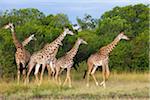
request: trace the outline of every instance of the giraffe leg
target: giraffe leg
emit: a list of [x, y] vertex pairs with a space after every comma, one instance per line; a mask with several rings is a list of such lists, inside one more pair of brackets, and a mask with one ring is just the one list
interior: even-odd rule
[[55, 69], [55, 64], [54, 66], [53, 62], [50, 63], [50, 68], [52, 72], [52, 78], [54, 81]]
[[17, 64], [17, 84], [19, 84], [20, 80], [20, 66], [21, 65]]
[[92, 70], [92, 66], [93, 67], [91, 63], [88, 62], [87, 64], [88, 64], [87, 77], [87, 82], [86, 86], [89, 87], [89, 78]]
[[62, 68], [61, 70], [61, 68], [57, 66], [56, 68], [55, 66], [56, 71], [55, 78], [56, 82], [60, 83], [58, 84], [61, 85], [61, 81], [60, 76], [62, 72], [64, 69]]
[[39, 70], [40, 66], [40, 64], [36, 64], [34, 75], [35, 75], [36, 80], [37, 84], [39, 82], [38, 75]]
[[40, 83], [37, 85], [41, 85], [41, 84], [43, 80], [43, 76], [45, 68], [45, 64], [42, 64], [42, 69], [40, 77]]
[[67, 68], [67, 73], [66, 78], [63, 84], [63, 87], [65, 85], [68, 80], [69, 82], [69, 87], [72, 87], [71, 84], [70, 72], [71, 68]]
[[64, 80], [63, 87], [65, 85], [68, 79], [67, 75], [68, 75], [67, 73], [66, 77], [65, 82]]
[[67, 68], [67, 75], [69, 82], [69, 86], [71, 89], [72, 86], [70, 74], [71, 70], [71, 68]]
[[59, 72], [58, 77], [59, 84], [61, 85], [61, 81], [60, 77], [61, 73], [65, 70], [64, 69], [63, 67]]
[[106, 67], [103, 63], [102, 68], [102, 73], [103, 81], [99, 84], [101, 85], [105, 88], [106, 87], [105, 84], [105, 67]]
[[93, 68], [91, 74], [94, 80], [96, 85], [98, 86], [99, 85], [97, 80], [96, 79], [95, 75], [94, 74], [97, 68], [97, 66], [93, 66], [95, 67]]
[[58, 80], [60, 68], [61, 67], [57, 66], [56, 69], [55, 79], [58, 84]]
[[25, 81], [26, 77], [26, 69], [23, 69], [23, 81]]
[[23, 71], [23, 80], [25, 84], [26, 76], [26, 72], [25, 63], [22, 63]]
[[51, 73], [52, 73], [49, 65], [48, 64], [46, 65], [48, 72], [48, 78], [50, 81]]
[[53, 73], [55, 73], [53, 62], [51, 60], [50, 64], [50, 68]]
[[108, 64], [106, 64], [105, 77], [107, 81], [108, 79], [108, 78], [110, 74], [109, 68]]
[[58, 78], [59, 85], [61, 85], [61, 82], [60, 75], [59, 73]]
[[36, 63], [29, 62], [28, 67], [28, 71], [26, 79], [26, 83], [29, 83], [29, 76], [35, 64]]
[[68, 77], [66, 77], [65, 82], [64, 80], [63, 87], [65, 85], [68, 79]]

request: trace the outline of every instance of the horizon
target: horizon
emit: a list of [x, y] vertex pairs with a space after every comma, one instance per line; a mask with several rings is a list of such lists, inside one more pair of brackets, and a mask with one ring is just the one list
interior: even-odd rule
[[69, 20], [72, 24], [76, 24], [77, 23], [76, 18], [83, 18], [85, 14], [89, 14], [94, 18], [100, 18], [103, 13], [112, 9], [117, 6], [121, 7], [129, 5], [133, 5], [142, 3], [143, 4], [149, 4], [147, 0], [135, 0], [137, 1], [129, 0], [112, 0], [108, 1], [96, 0], [91, 1], [85, 0], [80, 1], [80, 0], [73, 1], [65, 0], [58, 1], [52, 0], [51, 1], [47, 0], [43, 1], [39, 0], [34, 0], [30, 1], [24, 0], [15, 0], [7, 2], [8, 1], [3, 0], [1, 1], [0, 2], [0, 11], [2, 11], [2, 12], [6, 10], [16, 9], [29, 8], [35, 8], [44, 13], [45, 15], [63, 13], [67, 15], [69, 19]]

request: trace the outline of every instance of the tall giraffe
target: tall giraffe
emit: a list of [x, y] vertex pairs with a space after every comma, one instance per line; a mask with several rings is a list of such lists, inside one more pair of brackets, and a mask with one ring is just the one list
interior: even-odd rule
[[26, 74], [26, 67], [25, 67], [27, 62], [28, 62], [30, 58], [30, 53], [23, 47], [26, 46], [31, 40], [35, 39], [34, 36], [35, 35], [32, 35], [23, 41], [22, 43], [18, 41], [20, 40], [17, 39], [16, 33], [14, 27], [15, 26], [11, 23], [9, 23], [3, 27], [6, 29], [10, 29], [12, 34], [13, 42], [16, 48], [15, 58], [17, 66], [17, 75], [18, 83], [19, 85], [20, 77], [20, 68], [21, 66], [19, 65], [22, 65], [23, 71], [23, 77], [24, 75], [23, 80], [25, 80]]
[[110, 52], [112, 51], [121, 39], [129, 40], [129, 39], [123, 32], [121, 33], [115, 38], [113, 42], [101, 48], [100, 49], [97, 53], [91, 55], [88, 59], [87, 63], [88, 67], [87, 72], [87, 87], [89, 87], [89, 75], [91, 74], [94, 80], [96, 85], [98, 86], [99, 85], [94, 75], [95, 72], [98, 66], [102, 66], [102, 71], [103, 81], [99, 84], [102, 85], [105, 89], [106, 85], [105, 87], [105, 82], [108, 78], [110, 74], [109, 67], [108, 68], [109, 56]]
[[56, 61], [56, 68], [55, 66], [56, 70], [56, 73], [55, 78], [57, 82], [59, 76], [59, 83], [60, 81], [60, 75], [58, 74], [62, 71], [59, 69], [63, 69], [67, 68], [67, 75], [63, 85], [65, 85], [68, 79], [69, 81], [69, 87], [71, 87], [71, 83], [70, 72], [74, 62], [73, 59], [77, 53], [77, 52], [79, 48], [80, 44], [87, 44], [87, 42], [80, 38], [78, 38], [75, 44], [72, 49], [65, 54], [66, 55], [60, 58]]
[[43, 75], [45, 68], [45, 67], [48, 62], [52, 63], [55, 58], [56, 55], [58, 51], [60, 45], [62, 45], [62, 42], [65, 37], [67, 34], [72, 35], [74, 35], [73, 32], [66, 28], [65, 28], [63, 33], [51, 43], [46, 44], [44, 47], [44, 48], [37, 52], [33, 53], [33, 54], [30, 59], [30, 61], [28, 65], [27, 81], [28, 83], [29, 81], [29, 76], [31, 72], [35, 65], [35, 74], [34, 72], [36, 79], [37, 83], [38, 82], [39, 78], [38, 80], [38, 72], [41, 65], [42, 65], [42, 69], [40, 77], [40, 83], [38, 83], [40, 85], [43, 79]]

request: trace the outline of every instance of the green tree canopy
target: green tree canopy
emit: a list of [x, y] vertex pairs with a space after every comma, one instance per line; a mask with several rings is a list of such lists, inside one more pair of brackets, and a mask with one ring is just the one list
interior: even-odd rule
[[85, 14], [83, 19], [81, 19], [77, 17], [77, 21], [80, 26], [82, 29], [83, 30], [87, 30], [87, 29], [91, 30], [95, 28], [97, 24], [97, 19], [92, 18], [92, 16], [88, 14]]

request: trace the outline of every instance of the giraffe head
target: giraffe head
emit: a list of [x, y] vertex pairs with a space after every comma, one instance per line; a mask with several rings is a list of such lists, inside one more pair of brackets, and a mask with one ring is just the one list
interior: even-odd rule
[[33, 33], [29, 38], [31, 39], [29, 40], [37, 40], [34, 35]]
[[64, 33], [65, 35], [69, 34], [70, 35], [74, 35], [74, 33], [70, 30], [68, 28], [64, 28]]
[[129, 40], [129, 38], [123, 33], [125, 32], [121, 32], [118, 36], [119, 39]]
[[3, 27], [5, 28], [3, 29], [11, 29], [12, 32], [14, 32], [14, 27], [13, 23], [9, 23]]
[[89, 44], [81, 38], [77, 38], [79, 39], [77, 40], [79, 44]]

